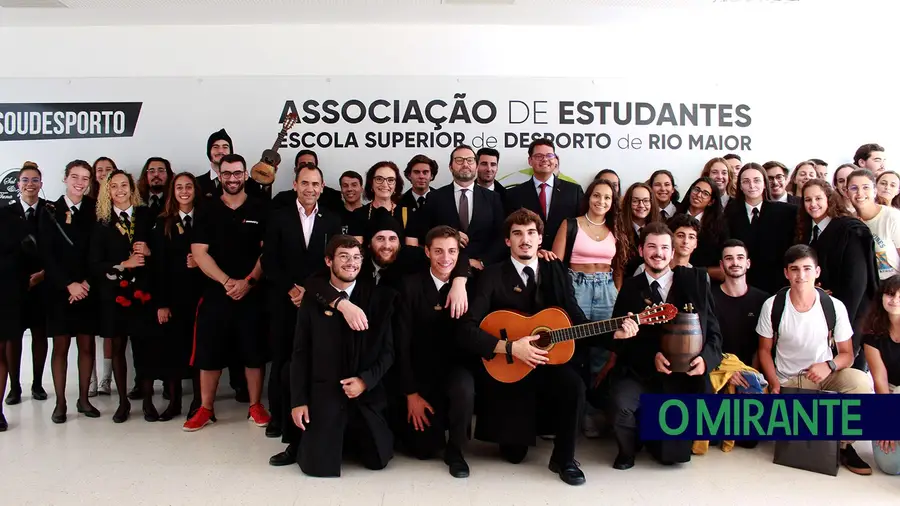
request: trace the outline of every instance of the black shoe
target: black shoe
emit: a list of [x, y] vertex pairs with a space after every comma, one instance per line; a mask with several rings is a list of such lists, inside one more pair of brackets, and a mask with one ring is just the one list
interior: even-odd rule
[[628, 455], [618, 454], [613, 464], [613, 468], [619, 470], [627, 470], [633, 468], [635, 463], [634, 455]]
[[127, 398], [131, 400], [139, 400], [143, 399], [143, 393], [140, 388], [136, 385], [127, 395]]
[[7, 396], [5, 401], [7, 405], [16, 405], [21, 403], [21, 395], [22, 393], [21, 388], [15, 389], [11, 388]]
[[1, 412], [0, 414], [0, 432], [4, 432], [7, 431], [8, 427], [8, 423], [5, 417]]
[[565, 464], [561, 465], [556, 462], [551, 460], [549, 466], [549, 468], [552, 472], [557, 473], [561, 480], [567, 484], [575, 486], [584, 484], [586, 480], [584, 474], [580, 469], [575, 461], [571, 461]]
[[170, 402], [170, 403], [164, 411], [164, 412], [159, 415], [158, 421], [163, 422], [170, 421], [176, 417], [181, 415], [182, 411], [181, 405], [176, 405]]
[[284, 451], [272, 456], [269, 460], [269, 464], [272, 466], [285, 466], [295, 464], [297, 463], [297, 449], [296, 445], [292, 443]]
[[872, 475], [872, 470], [868, 463], [861, 459], [851, 444], [840, 450], [840, 462], [852, 472], [861, 475]]
[[66, 413], [66, 407], [64, 406], [61, 407], [57, 405], [54, 410], [51, 416], [52, 423], [60, 424], [65, 423], [67, 418]]
[[449, 474], [455, 478], [468, 478], [470, 473], [469, 467], [460, 450], [449, 445], [445, 452], [444, 461], [449, 467]]
[[504, 459], [513, 464], [519, 464], [524, 460], [528, 451], [528, 446], [510, 445], [500, 445], [500, 449], [501, 455]]
[[41, 385], [33, 385], [31, 391], [33, 400], [43, 401], [48, 399], [48, 395]]
[[78, 399], [76, 402], [76, 409], [78, 413], [83, 414], [87, 417], [92, 418], [99, 418], [101, 414], [98, 409], [93, 406], [88, 402]]
[[266, 428], [265, 433], [266, 438], [278, 438], [282, 436], [282, 429], [278, 426], [274, 424], [270, 423]]
[[740, 447], [742, 448], [749, 449], [753, 449], [757, 447], [759, 442], [760, 441], [750, 440], [738, 440], [735, 444]]
[[148, 422], [156, 422], [160, 420], [160, 416], [157, 410], [151, 401], [150, 403], [145, 403], [142, 408], [144, 420]]
[[114, 423], [123, 423], [128, 420], [130, 415], [131, 405], [128, 401], [125, 403], [120, 405], [114, 414], [112, 419]]
[[163, 387], [162, 396], [164, 400], [169, 401], [170, 401], [169, 384], [171, 384], [167, 381], [163, 381]]
[[239, 389], [235, 391], [235, 400], [240, 403], [249, 403], [250, 401], [249, 395], [249, 391], [245, 389]]

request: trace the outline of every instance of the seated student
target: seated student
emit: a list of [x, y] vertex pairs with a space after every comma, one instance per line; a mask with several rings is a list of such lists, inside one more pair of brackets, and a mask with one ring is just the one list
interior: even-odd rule
[[355, 331], [327, 305], [312, 297], [304, 297], [298, 312], [293, 354], [290, 373], [293, 421], [303, 432], [300, 443], [298, 462], [304, 474], [320, 477], [340, 477], [345, 444], [357, 454], [365, 467], [376, 470], [385, 468], [393, 456], [393, 436], [386, 419], [387, 398], [381, 379], [394, 362], [392, 329], [391, 322], [396, 292], [384, 286], [376, 285], [371, 277], [358, 278], [363, 260], [361, 245], [352, 237], [339, 234], [330, 240], [325, 251], [325, 261], [330, 273], [330, 283], [344, 297], [363, 309], [370, 318], [368, 330]]
[[[853, 394], [873, 392], [867, 375], [859, 370], [851, 368], [854, 359], [851, 338], [853, 330], [843, 303], [815, 286], [820, 270], [815, 250], [806, 245], [793, 245], [784, 255], [784, 274], [790, 283], [790, 287], [781, 290], [763, 304], [756, 330], [759, 335], [758, 359], [771, 393], [779, 394], [782, 386]], [[842, 442], [841, 463], [854, 473], [866, 475], [871, 474], [871, 467], [856, 454], [851, 442]], [[836, 345], [837, 353], [831, 348]]]
[[[639, 312], [649, 305], [670, 302], [680, 310], [689, 304], [695, 308], [705, 339], [702, 352], [690, 362], [691, 369], [686, 373], [672, 373], [669, 362], [661, 352], [662, 326], [642, 327], [635, 338], [627, 341], [614, 341], [613, 350], [617, 357], [615, 366], [610, 374], [614, 432], [619, 452], [613, 464], [614, 469], [625, 470], [632, 468], [638, 448], [638, 414], [640, 410], [640, 397], [642, 393], [699, 394], [708, 392], [709, 372], [717, 368], [722, 358], [720, 334], [707, 274], [701, 270], [682, 266], [670, 267], [673, 232], [663, 223], [652, 223], [642, 228], [639, 251], [646, 265], [646, 273], [626, 279], [621, 287], [612, 316], [620, 317]], [[644, 441], [652, 456], [663, 465], [690, 462], [692, 441]]]
[[[398, 398], [392, 424], [395, 432], [410, 453], [420, 459], [428, 459], [444, 447], [444, 461], [449, 467], [450, 475], [459, 478], [469, 477], [469, 468], [463, 456], [474, 409], [474, 382], [471, 372], [464, 367], [464, 358], [456, 346], [445, 346], [447, 342], [455, 339], [457, 324], [446, 304], [451, 284], [452, 273], [457, 264], [460, 250], [460, 233], [448, 226], [438, 226], [426, 233], [424, 250], [430, 261], [430, 266], [410, 274], [402, 280], [395, 324], [397, 374], [400, 384], [389, 395]], [[449, 431], [449, 441], [445, 441], [445, 431]]]
[[[880, 394], [900, 393], [900, 276], [895, 275], [883, 281], [878, 290], [878, 300], [873, 304], [866, 323], [866, 333], [863, 338], [864, 348], [867, 360], [874, 381], [875, 393]], [[872, 441], [873, 453], [877, 467], [887, 474], [900, 475], [900, 441]]]
[[[722, 249], [720, 264], [725, 276], [725, 282], [712, 290], [716, 315], [721, 327], [723, 341], [722, 352], [735, 355], [747, 366], [756, 365], [755, 357], [758, 346], [758, 337], [755, 331], [761, 308], [770, 295], [748, 284], [747, 272], [752, 268], [746, 245], [737, 239], [728, 239]], [[747, 386], [740, 375], [735, 375], [733, 383], [742, 386]]]

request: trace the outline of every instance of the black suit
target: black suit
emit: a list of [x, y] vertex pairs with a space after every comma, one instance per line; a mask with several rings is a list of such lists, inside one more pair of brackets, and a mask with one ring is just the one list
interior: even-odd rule
[[[665, 327], [661, 325], [640, 327], [638, 334], [631, 339], [614, 341], [612, 348], [616, 355], [616, 362], [611, 376], [612, 417], [620, 455], [633, 456], [636, 450], [637, 424], [636, 413], [640, 409], [640, 393], [670, 393], [675, 394], [706, 393], [709, 372], [718, 367], [722, 357], [722, 338], [714, 310], [714, 302], [705, 269], [696, 269], [679, 266], [674, 269], [672, 284], [665, 302], [673, 303], [680, 312], [689, 303], [694, 305], [705, 340], [701, 354], [706, 366], [706, 374], [699, 376], [688, 376], [683, 373], [673, 373], [667, 376], [656, 371], [654, 361], [657, 352], [661, 351], [661, 338]], [[646, 273], [625, 279], [619, 292], [613, 312], [613, 318], [624, 316], [630, 312], [637, 314], [650, 304], [650, 287]], [[667, 462], [686, 462], [690, 460], [691, 441], [664, 441], [660, 442], [648, 442], [648, 447], [657, 459]]]
[[780, 202], [762, 201], [757, 222], [751, 226], [745, 203], [732, 199], [726, 208], [726, 218], [730, 238], [742, 240], [746, 245], [752, 265], [747, 274], [748, 283], [767, 293], [775, 293], [788, 284], [783, 272], [785, 251], [794, 243], [796, 225], [797, 207]]
[[[341, 315], [314, 297], [305, 297], [298, 312], [295, 339], [290, 371], [292, 407], [308, 406], [310, 423], [301, 437], [298, 462], [304, 473], [313, 476], [340, 476], [344, 444], [356, 451], [365, 466], [371, 469], [383, 469], [393, 457], [393, 436], [385, 416], [387, 400], [381, 379], [394, 362], [392, 326], [391, 322], [396, 292], [360, 278], [350, 294], [350, 301], [364, 309], [369, 318], [369, 330], [358, 332], [351, 330]], [[340, 380], [358, 376], [366, 385], [366, 390], [356, 399], [348, 399], [341, 387]]]
[[[413, 194], [412, 188], [404, 192], [399, 201], [398, 204], [409, 209], [414, 212], [418, 210], [422, 206], [419, 206], [418, 201], [419, 196]], [[426, 203], [436, 189], [430, 187], [429, 186], [429, 191], [424, 197]]]
[[538, 196], [538, 190], [535, 186], [535, 180], [532, 178], [506, 191], [506, 211], [507, 215], [520, 208], [526, 208], [538, 214], [544, 221], [544, 231], [541, 249], [550, 250], [558, 230], [565, 219], [578, 216], [579, 207], [584, 196], [584, 192], [581, 186], [553, 176], [553, 183], [548, 216], [543, 213]]
[[437, 226], [450, 226], [466, 234], [469, 240], [468, 245], [464, 248], [467, 258], [481, 260], [486, 265], [498, 262], [509, 254], [502, 239], [503, 235], [504, 212], [500, 198], [494, 193], [475, 184], [470, 187], [467, 197], [473, 205], [467, 229], [461, 229], [459, 210], [455, 193], [455, 187], [452, 183], [430, 193], [426, 203], [413, 217], [411, 235], [418, 237], [420, 244], [423, 244], [428, 231]]
[[[478, 386], [476, 439], [498, 443], [506, 447], [518, 447], [520, 451], [535, 443], [539, 422], [548, 422], [547, 430], [556, 435], [552, 459], [560, 464], [573, 460], [579, 421], [585, 403], [585, 386], [576, 369], [570, 364], [554, 366], [540, 366], [519, 382], [509, 384], [500, 382], [490, 377], [482, 366], [475, 369]], [[560, 307], [568, 314], [573, 325], [587, 322], [574, 297], [574, 291], [561, 261], [538, 261], [537, 288], [529, 291], [510, 259], [503, 262], [489, 266], [481, 274], [459, 333], [460, 347], [482, 359], [506, 360], [505, 356], [493, 354], [499, 340], [479, 328], [480, 322], [491, 312], [499, 310], [512, 310], [531, 315], [550, 306]], [[539, 413], [551, 414], [551, 420], [539, 420]]]
[[283, 383], [283, 369], [290, 366], [293, 337], [297, 318], [297, 308], [291, 301], [288, 293], [295, 285], [302, 286], [310, 275], [325, 268], [324, 256], [326, 244], [330, 238], [340, 234], [340, 224], [337, 217], [326, 209], [321, 208], [314, 219], [309, 245], [306, 242], [294, 192], [293, 204], [276, 209], [272, 214], [266, 232], [261, 263], [268, 282], [269, 309], [272, 316], [271, 328], [273, 356], [272, 373], [269, 378], [268, 393], [274, 424], [283, 427], [284, 438], [288, 443], [295, 442], [296, 434], [290, 420], [289, 399], [289, 383]]
[[[92, 230], [96, 221], [95, 202], [91, 197], [84, 197], [76, 212], [71, 213], [63, 195], [52, 205], [47, 205], [38, 223], [39, 229], [38, 245], [45, 268], [45, 282], [47, 286], [47, 333], [51, 336], [95, 335], [97, 319], [95, 301], [97, 291], [91, 278], [89, 266], [89, 250]], [[70, 304], [67, 287], [72, 283], [88, 281], [91, 286], [89, 296], [80, 301]], [[63, 234], [71, 240], [72, 244], [67, 241]]]
[[[392, 418], [394, 430], [411, 453], [421, 459], [430, 458], [445, 445], [444, 431], [449, 430], [449, 445], [459, 450], [464, 450], [474, 407], [474, 381], [471, 373], [463, 365], [463, 355], [456, 345], [455, 338], [458, 331], [458, 320], [451, 318], [449, 308], [445, 308], [449, 282], [438, 292], [429, 268], [403, 278], [395, 322], [396, 366], [391, 375], [398, 384], [396, 388], [389, 387], [394, 414]], [[434, 408], [434, 414], [425, 412], [431, 424], [422, 431], [416, 431], [412, 423], [407, 421], [407, 395], [418, 394]]]

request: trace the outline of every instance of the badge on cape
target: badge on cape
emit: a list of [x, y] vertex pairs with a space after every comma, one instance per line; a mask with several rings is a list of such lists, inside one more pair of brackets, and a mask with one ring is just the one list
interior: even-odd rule
[[514, 292], [518, 293], [522, 292], [522, 288], [517, 285], [513, 289]]
[[434, 306], [434, 310], [437, 311], [439, 311], [443, 309], [443, 307], [439, 304], [438, 304]]
[[179, 235], [183, 235], [184, 233], [184, 229], [181, 223], [176, 223], [176, 225]]
[[330, 310], [325, 310], [324, 312], [325, 316], [331, 317], [332, 315], [333, 317], [333, 312]]
[[66, 217], [65, 221], [67, 225], [71, 225], [72, 223], [72, 214], [71, 210], [67, 211], [66, 212]]

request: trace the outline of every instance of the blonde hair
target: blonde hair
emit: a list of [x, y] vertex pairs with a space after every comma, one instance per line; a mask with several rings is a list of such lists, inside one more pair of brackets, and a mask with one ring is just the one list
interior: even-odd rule
[[97, 220], [102, 223], [108, 224], [112, 216], [113, 205], [109, 187], [109, 183], [114, 176], [121, 174], [125, 176], [129, 182], [131, 193], [131, 206], [136, 207], [143, 205], [141, 197], [137, 191], [133, 177], [128, 173], [118, 169], [111, 172], [107, 177], [100, 185], [96, 205], [96, 212]]

